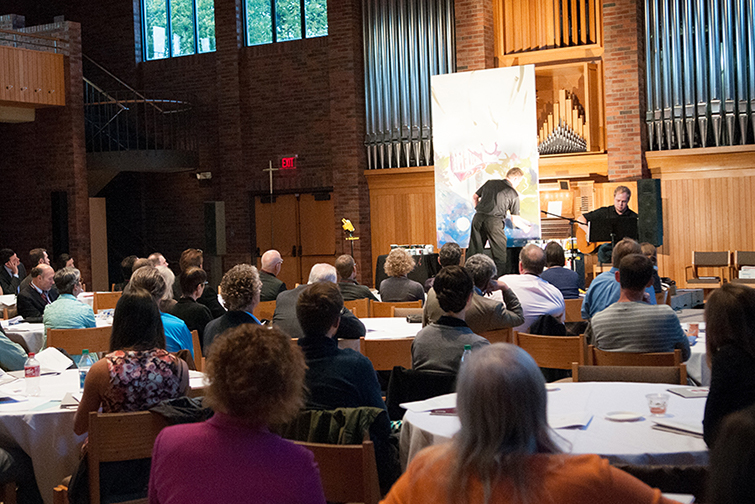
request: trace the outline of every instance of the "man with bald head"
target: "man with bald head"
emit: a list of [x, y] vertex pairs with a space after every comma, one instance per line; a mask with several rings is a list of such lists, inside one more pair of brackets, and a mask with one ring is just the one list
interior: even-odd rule
[[[307, 285], [301, 285], [294, 289], [281, 292], [277, 299], [273, 320], [273, 324], [293, 338], [303, 338], [304, 334], [297, 317], [296, 308], [299, 297], [307, 286], [319, 282], [329, 282], [337, 285], [337, 273], [334, 266], [326, 263], [319, 263], [312, 266]], [[340, 324], [334, 338], [349, 339], [358, 339], [366, 334], [366, 330], [361, 321], [348, 310], [344, 308], [341, 312]]]
[[261, 258], [261, 268], [259, 272], [260, 279], [262, 282], [262, 288], [260, 301], [275, 301], [280, 293], [286, 291], [286, 286], [284, 282], [277, 278], [282, 266], [283, 261], [281, 255], [277, 250], [272, 249], [265, 252]]
[[20, 290], [17, 299], [17, 303], [18, 313], [28, 322], [42, 322], [43, 314], [46, 306], [50, 304], [58, 298], [58, 291], [54, 287], [54, 271], [52, 267], [46, 264], [39, 264], [30, 271], [31, 281], [27, 286]]

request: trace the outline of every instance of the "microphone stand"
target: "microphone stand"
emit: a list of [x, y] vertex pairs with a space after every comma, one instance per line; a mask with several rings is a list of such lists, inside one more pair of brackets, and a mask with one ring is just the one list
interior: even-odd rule
[[557, 214], [551, 213], [541, 209], [540, 212], [547, 215], [560, 219], [565, 220], [570, 222], [571, 246], [571, 267], [572, 271], [575, 271], [574, 248], [576, 245], [574, 226], [576, 224], [581, 224], [578, 220], [562, 216]]

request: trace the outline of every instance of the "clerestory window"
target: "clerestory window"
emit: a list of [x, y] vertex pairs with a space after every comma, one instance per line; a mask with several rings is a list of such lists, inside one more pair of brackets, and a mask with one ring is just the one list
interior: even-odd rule
[[327, 0], [245, 0], [246, 40], [247, 45], [258, 45], [307, 38], [325, 36], [328, 32], [327, 7]]
[[214, 0], [142, 0], [142, 18], [143, 40], [147, 41], [144, 47], [144, 56], [146, 60], [160, 59], [215, 51], [215, 33]]

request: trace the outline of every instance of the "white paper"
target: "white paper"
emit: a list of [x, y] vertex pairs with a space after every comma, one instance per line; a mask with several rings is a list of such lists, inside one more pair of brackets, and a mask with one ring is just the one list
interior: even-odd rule
[[413, 412], [423, 412], [441, 408], [451, 408], [456, 407], [456, 393], [451, 393], [421, 401], [409, 402], [400, 404], [401, 407]]
[[688, 494], [671, 493], [663, 492], [661, 495], [671, 500], [684, 504], [691, 504], [695, 502], [695, 498], [694, 495]]
[[547, 211], [548, 213], [557, 215], [561, 216], [562, 214], [562, 206], [563, 202], [561, 201], [549, 201], [548, 204]]
[[16, 295], [14, 294], [7, 294], [3, 295], [0, 295], [0, 305], [8, 307], [11, 307], [16, 305]]
[[666, 419], [653, 419], [653, 422], [658, 425], [668, 428], [680, 431], [683, 431], [679, 433], [687, 433], [696, 434], [702, 436], [703, 434], [703, 427], [702, 423], [698, 424], [691, 423], [672, 420]]
[[54, 347], [48, 347], [47, 349], [43, 350], [35, 355], [36, 360], [40, 363], [41, 371], [42, 373], [51, 372], [55, 372], [59, 373], [67, 369], [72, 363], [72, 361]]
[[583, 412], [574, 413], [554, 416], [549, 418], [548, 422], [551, 428], [555, 429], [579, 427], [586, 427], [590, 422], [593, 416], [591, 413]]

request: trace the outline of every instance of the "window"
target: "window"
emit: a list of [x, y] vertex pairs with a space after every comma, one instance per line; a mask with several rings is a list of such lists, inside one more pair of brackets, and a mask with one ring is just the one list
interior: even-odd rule
[[143, 0], [143, 38], [146, 42], [145, 49], [145, 60], [151, 60], [215, 51], [215, 37], [214, 0]]
[[245, 0], [246, 8], [246, 25], [247, 45], [256, 45], [323, 36], [327, 35], [328, 28], [327, 19], [327, 0]]

